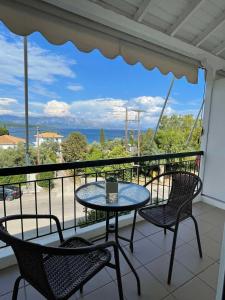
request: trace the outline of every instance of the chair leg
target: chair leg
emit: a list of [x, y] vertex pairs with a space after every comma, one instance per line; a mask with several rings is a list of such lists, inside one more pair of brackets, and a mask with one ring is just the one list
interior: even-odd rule
[[116, 269], [117, 283], [118, 287], [119, 297], [120, 300], [124, 300], [122, 284], [122, 282], [120, 268], [119, 257], [119, 253], [118, 248], [114, 248], [115, 263]]
[[165, 227], [164, 230], [164, 235], [166, 235], [167, 231]]
[[196, 234], [198, 246], [200, 258], [202, 258], [202, 251], [200, 239], [199, 231], [197, 222], [194, 216], [191, 216], [192, 219], [195, 225]]
[[167, 283], [169, 284], [171, 283], [171, 279], [172, 275], [173, 265], [175, 253], [176, 245], [177, 235], [179, 223], [177, 223], [175, 227], [173, 239], [172, 248], [170, 260], [169, 270]]
[[80, 292], [82, 295], [83, 291], [83, 286], [81, 286], [80, 288]]
[[131, 234], [130, 249], [133, 254], [133, 241], [135, 228], [136, 222], [137, 210], [135, 210], [134, 213], [133, 223], [132, 228]]
[[17, 300], [17, 298], [19, 286], [20, 281], [22, 278], [20, 275], [16, 280], [14, 286], [12, 300]]

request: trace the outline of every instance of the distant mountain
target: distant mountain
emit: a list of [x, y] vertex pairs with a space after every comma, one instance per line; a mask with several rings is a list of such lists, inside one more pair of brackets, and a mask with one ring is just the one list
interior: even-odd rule
[[[43, 126], [53, 128], [59, 128], [63, 126], [63, 128], [91, 128], [90, 123], [89, 124], [84, 120], [82, 120], [82, 126], [80, 121], [79, 121], [74, 117], [48, 117], [44, 116], [42, 117], [30, 116], [29, 119], [29, 126]], [[0, 118], [0, 123], [10, 127], [13, 126], [21, 127], [25, 126], [25, 118], [23, 117], [8, 115], [1, 115]]]

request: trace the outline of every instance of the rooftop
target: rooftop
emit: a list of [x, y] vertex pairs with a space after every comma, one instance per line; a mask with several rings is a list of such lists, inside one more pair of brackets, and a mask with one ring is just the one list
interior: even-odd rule
[[10, 144], [14, 145], [20, 143], [25, 143], [25, 139], [16, 137], [15, 136], [7, 135], [4, 135], [0, 136], [0, 145], [12, 145]]
[[[219, 265], [220, 249], [225, 218], [225, 211], [200, 202], [193, 206], [193, 210], [199, 225], [200, 234], [203, 250], [203, 259], [199, 258], [195, 233], [192, 220], [187, 220], [181, 223], [179, 231], [177, 246], [175, 256], [175, 262], [171, 286], [166, 283], [169, 261], [172, 235], [169, 231], [165, 237], [162, 230], [144, 221], [137, 224], [135, 235], [134, 254], [132, 255], [127, 244], [123, 241], [123, 246], [131, 261], [137, 270], [141, 280], [142, 292], [141, 298], [137, 295], [135, 278], [123, 259], [120, 260], [125, 299], [134, 300], [186, 300], [190, 299], [207, 300], [211, 300], [215, 299], [217, 280]], [[107, 300], [118, 300], [114, 271], [106, 268], [97, 275], [88, 283], [84, 287], [84, 292], [83, 297], [78, 291], [71, 299], [98, 300], [107, 297]], [[16, 266], [0, 271], [0, 300], [6, 300], [11, 299], [13, 286], [15, 280], [18, 275], [18, 268]], [[22, 283], [20, 290], [18, 299], [43, 299], [38, 292], [28, 285]], [[121, 228], [121, 233], [125, 236], [130, 234], [130, 227]]]
[[63, 136], [58, 134], [54, 132], [43, 132], [45, 133], [40, 133], [39, 136], [39, 138], [62, 138]]

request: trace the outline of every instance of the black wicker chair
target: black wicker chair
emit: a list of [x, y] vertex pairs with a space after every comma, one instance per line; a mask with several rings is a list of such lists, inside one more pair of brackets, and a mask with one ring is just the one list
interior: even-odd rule
[[[152, 192], [154, 188], [154, 184], [156, 184], [157, 189], [155, 202], [157, 203], [159, 196], [159, 188], [161, 185], [162, 194], [166, 194], [165, 186], [167, 186], [168, 197], [165, 204], [159, 205], [154, 205], [152, 198], [150, 204], [138, 210], [139, 215], [151, 223], [159, 227], [164, 228], [164, 235], [167, 229], [174, 233], [168, 276], [168, 285], [171, 281], [175, 250], [179, 223], [185, 219], [190, 218], [194, 221], [200, 258], [202, 258], [202, 252], [199, 233], [197, 221], [192, 214], [192, 201], [200, 192], [202, 188], [202, 183], [200, 178], [196, 175], [189, 172], [179, 171], [175, 171], [173, 172], [167, 172], [154, 178], [145, 184], [146, 187], [152, 183], [151, 190]], [[132, 232], [134, 232], [135, 223], [136, 213], [135, 211]]]
[[[101, 244], [95, 245], [79, 237], [73, 237], [64, 241], [58, 217], [52, 215], [13, 215], [0, 219], [0, 239], [13, 248], [18, 264], [20, 271], [20, 275], [16, 280], [13, 292], [13, 299], [17, 299], [19, 284], [21, 279], [24, 279], [44, 296], [48, 299], [67, 299], [77, 291], [79, 290], [82, 292], [84, 284], [103, 268], [107, 266], [115, 269], [116, 271], [119, 295], [119, 299], [123, 300], [123, 294], [119, 261], [119, 253], [116, 243], [112, 241]], [[9, 234], [4, 225], [13, 220], [17, 220], [32, 219], [42, 219], [47, 218], [56, 222], [60, 243], [59, 247], [48, 247], [19, 239]], [[110, 263], [111, 257], [111, 252], [106, 248], [113, 247], [115, 259], [115, 264]]]

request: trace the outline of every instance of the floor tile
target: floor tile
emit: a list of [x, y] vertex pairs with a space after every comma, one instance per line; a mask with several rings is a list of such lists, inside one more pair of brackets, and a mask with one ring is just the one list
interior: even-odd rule
[[[161, 231], [155, 234], [148, 237], [147, 238], [153, 242], [153, 243], [164, 251], [171, 251], [174, 234], [168, 230], [167, 231], [166, 236], [163, 231]], [[184, 244], [185, 242], [179, 238], [177, 238], [176, 248]]]
[[198, 278], [196, 277], [189, 282], [175, 291], [173, 294], [177, 300], [215, 300], [215, 291], [202, 281]]
[[30, 286], [26, 286], [26, 288], [24, 290], [24, 300], [31, 300], [29, 299], [36, 300], [45, 300], [46, 298], [41, 295], [38, 291], [31, 286], [29, 285]]
[[176, 298], [171, 294], [166, 297], [162, 299], [164, 300], [176, 300]]
[[131, 273], [123, 277], [123, 285], [124, 293], [127, 299], [132, 300], [147, 300], [151, 299], [158, 300], [162, 299], [168, 295], [168, 292], [159, 281], [154, 278], [144, 267], [140, 267], [142, 268], [137, 269], [138, 274], [140, 278], [141, 284], [141, 295], [139, 296], [137, 292], [137, 287], [136, 280], [133, 274]]
[[160, 281], [167, 290], [171, 292], [179, 287], [189, 280], [194, 277], [194, 274], [193, 274], [189, 271], [181, 264], [176, 261], [174, 261], [172, 277], [171, 283], [169, 286], [167, 283], [168, 271], [169, 269], [170, 255], [166, 254], [166, 255], [161, 256], [150, 263], [146, 265], [146, 267], [152, 274], [155, 277]]
[[198, 216], [208, 212], [208, 211], [212, 210], [213, 207], [210, 205], [208, 205], [200, 201], [198, 202], [193, 204], [193, 209], [192, 207], [193, 213], [194, 216]]
[[[104, 269], [102, 270], [94, 276], [91, 280], [86, 283], [83, 289], [83, 295], [84, 295], [88, 294], [97, 289], [100, 288], [109, 283], [113, 280], [112, 279], [111, 277], [106, 270], [107, 269]], [[77, 296], [78, 298], [81, 297], [80, 293], [78, 292], [77, 291]], [[114, 273], [116, 272], [113, 269]]]
[[[125, 253], [132, 265], [135, 269], [141, 266], [141, 265], [140, 261], [136, 259], [134, 255], [132, 254], [130, 250], [127, 250], [124, 246], [123, 248], [125, 252]], [[121, 274], [124, 275], [130, 272], [131, 272], [131, 270], [125, 259], [121, 253], [120, 254], [120, 266]], [[106, 269], [109, 275], [110, 273], [111, 278], [115, 280], [116, 278], [116, 273], [114, 269], [110, 268], [106, 268]], [[112, 254], [112, 261], [110, 262], [114, 263], [114, 257]]]
[[218, 275], [219, 271], [219, 265], [220, 264], [216, 263], [207, 268], [206, 270], [199, 274], [198, 275], [199, 278], [206, 283], [211, 287], [216, 290], [217, 286]]
[[[23, 289], [19, 289], [18, 293], [17, 300], [26, 300], [25, 298], [24, 291]], [[12, 293], [8, 293], [2, 296], [0, 296], [0, 299], [3, 300], [12, 300]]]
[[[143, 239], [134, 243], [134, 250], [133, 255], [143, 264], [145, 264], [149, 262], [163, 254], [164, 254], [163, 250], [158, 247], [152, 242], [148, 239]], [[129, 246], [125, 247], [128, 248], [128, 247]]]
[[178, 235], [177, 235], [179, 239], [183, 240], [185, 242], [189, 242], [195, 238], [196, 238], [196, 235], [195, 230], [190, 229], [190, 227], [186, 225], [186, 224], [182, 222], [179, 226], [178, 231]]
[[[210, 223], [201, 219], [198, 217], [196, 217], [196, 222], [197, 220], [200, 235], [205, 233], [209, 231], [214, 228], [214, 227], [215, 226]], [[195, 232], [195, 228], [193, 220], [190, 218], [189, 218], [184, 222], [182, 224], [184, 223], [187, 224], [188, 227]]]
[[116, 282], [111, 282], [103, 287], [98, 289], [91, 293], [87, 295], [82, 296], [80, 299], [85, 300], [98, 300], [102, 299], [113, 300], [119, 300], [119, 297], [117, 287], [115, 283]]
[[[132, 227], [130, 226], [128, 226], [119, 230], [119, 235], [122, 236], [126, 237], [126, 238], [130, 239], [131, 235]], [[136, 241], [141, 239], [145, 237], [146, 236], [141, 233], [141, 232], [136, 229], [135, 228], [134, 235], [134, 239], [132, 240]], [[120, 240], [121, 245], [127, 245], [130, 243], [121, 239]]]
[[175, 259], [183, 265], [190, 271], [194, 274], [198, 274], [204, 270], [209, 266], [214, 263], [214, 260], [213, 260], [205, 254], [203, 258], [201, 258], [200, 259], [198, 250], [194, 248], [187, 244], [184, 244], [176, 250], [175, 257]]
[[138, 222], [136, 225], [136, 230], [140, 231], [144, 236], [148, 236], [157, 232], [161, 231], [162, 229], [146, 221], [142, 221], [144, 222]]
[[[7, 268], [0, 271], [0, 295], [2, 295], [8, 293], [13, 290], [14, 284], [16, 279], [19, 275], [19, 271], [17, 266], [14, 266]], [[21, 285], [23, 284], [21, 280]]]
[[200, 219], [209, 223], [213, 225], [214, 226], [224, 226], [225, 220], [225, 214], [217, 212], [211, 211], [209, 212], [208, 212], [204, 214], [203, 214], [199, 217]]
[[224, 227], [214, 227], [214, 228], [204, 234], [205, 235], [215, 241], [219, 243], [220, 244], [222, 243], [223, 233]]
[[[218, 260], [220, 257], [221, 245], [217, 242], [213, 240], [207, 236], [205, 235], [203, 235], [201, 236], [200, 237], [202, 247], [203, 257], [204, 255], [205, 254], [211, 258], [215, 260]], [[198, 250], [198, 247], [197, 240], [195, 239], [188, 243], [197, 250]]]

